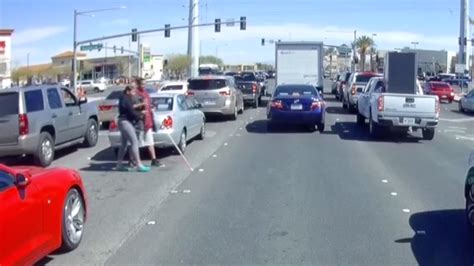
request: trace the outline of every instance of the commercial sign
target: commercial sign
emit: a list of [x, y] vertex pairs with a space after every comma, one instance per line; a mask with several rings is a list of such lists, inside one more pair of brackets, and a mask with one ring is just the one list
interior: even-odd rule
[[456, 64], [455, 67], [455, 73], [459, 74], [463, 74], [465, 70], [465, 65], [463, 64]]
[[1, 55], [5, 54], [6, 46], [6, 42], [4, 41], [0, 41], [0, 53]]
[[142, 49], [143, 55], [143, 63], [150, 63], [151, 61], [151, 52], [150, 47], [143, 47], [143, 51]]

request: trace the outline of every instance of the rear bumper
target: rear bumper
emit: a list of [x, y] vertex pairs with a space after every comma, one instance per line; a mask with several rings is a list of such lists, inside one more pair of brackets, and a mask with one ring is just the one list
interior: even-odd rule
[[16, 156], [26, 154], [32, 154], [37, 151], [39, 140], [39, 135], [37, 134], [27, 134], [29, 135], [19, 137], [17, 143], [15, 144], [0, 145], [0, 157], [9, 156]]
[[244, 102], [253, 102], [257, 101], [258, 98], [256, 94], [244, 94], [243, 97]]
[[358, 100], [359, 96], [358, 94], [354, 95], [349, 95], [348, 98], [349, 104], [355, 106], [358, 104]]
[[287, 111], [271, 110], [268, 115], [268, 119], [273, 123], [297, 124], [311, 124], [324, 123], [324, 118], [323, 111], [316, 112], [314, 111], [303, 111], [299, 112], [291, 111]]
[[[437, 127], [439, 120], [439, 118], [435, 117], [425, 117], [403, 116], [398, 116], [389, 115], [391, 116], [382, 115], [378, 115], [378, 124], [382, 126], [393, 127], [406, 128], [410, 127], [415, 128], [433, 128]], [[403, 122], [403, 118], [412, 118], [416, 119], [414, 124], [404, 124]]]
[[220, 107], [203, 107], [200, 109], [204, 114], [209, 115], [216, 115], [214, 114], [223, 115], [230, 115], [234, 114], [234, 104], [229, 104], [231, 105], [226, 105], [219, 108]]
[[[168, 135], [169, 134], [173, 140], [177, 143], [179, 142], [180, 134], [179, 132], [173, 129], [168, 129], [166, 130], [160, 130], [156, 132], [153, 132], [154, 146], [158, 148], [163, 148], [172, 147], [173, 145]], [[110, 146], [114, 148], [119, 148], [121, 144], [121, 136], [120, 131], [114, 131], [109, 133], [108, 135]]]

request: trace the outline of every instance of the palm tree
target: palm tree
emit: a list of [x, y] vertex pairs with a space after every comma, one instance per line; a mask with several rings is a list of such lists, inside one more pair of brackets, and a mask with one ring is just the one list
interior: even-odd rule
[[374, 43], [373, 39], [365, 35], [358, 38], [355, 43], [356, 48], [359, 50], [360, 56], [361, 71], [364, 71], [365, 69], [365, 62], [366, 58], [365, 57], [370, 47], [371, 47], [375, 44]]
[[333, 58], [333, 56], [337, 55], [337, 50], [333, 47], [329, 47], [331, 48], [326, 49], [325, 54], [329, 56], [330, 60], [329, 66], [330, 76], [332, 75]]

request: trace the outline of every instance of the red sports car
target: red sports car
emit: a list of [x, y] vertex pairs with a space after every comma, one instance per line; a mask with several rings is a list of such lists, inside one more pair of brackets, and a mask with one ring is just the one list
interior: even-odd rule
[[77, 171], [63, 168], [56, 168], [46, 169], [34, 167], [10, 167], [0, 164], [0, 265], [30, 265], [52, 252], [60, 248], [64, 251], [70, 251], [78, 247], [82, 238], [87, 211], [86, 204], [86, 194], [81, 177]]

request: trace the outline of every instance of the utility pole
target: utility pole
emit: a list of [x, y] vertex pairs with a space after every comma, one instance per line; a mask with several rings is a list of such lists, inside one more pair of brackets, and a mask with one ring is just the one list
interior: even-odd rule
[[74, 10], [74, 14], [73, 31], [73, 51], [72, 70], [72, 76], [73, 76], [71, 80], [73, 91], [74, 89], [74, 93], [76, 93], [77, 83], [77, 79], [76, 75], [77, 71], [77, 17], [78, 13], [77, 10]]
[[142, 66], [141, 68], [142, 60], [142, 49], [140, 39], [140, 35], [137, 35], [137, 37], [138, 57], [137, 61], [138, 63], [138, 67], [137, 76], [140, 77], [141, 77], [142, 72], [141, 74]]
[[200, 45], [199, 32], [199, 28], [194, 26], [195, 25], [199, 24], [199, 0], [190, 0], [189, 9], [189, 17], [188, 22], [189, 26], [188, 31], [188, 57], [190, 57], [192, 61], [191, 65], [188, 69], [188, 77], [193, 77], [198, 75], [199, 60], [200, 54]]
[[356, 46], [357, 34], [357, 30], [354, 30], [354, 34], [353, 49], [353, 57], [351, 71], [354, 72], [356, 71], [356, 66], [355, 59], [357, 54], [356, 51]]
[[469, 7], [468, 0], [462, 0], [460, 1], [461, 7], [460, 12], [460, 30], [459, 47], [458, 60], [458, 64], [464, 64], [465, 69], [468, 69], [469, 65], [469, 55], [468, 51], [471, 50], [466, 45], [465, 41], [469, 35], [469, 29], [468, 25], [469, 21], [469, 11], [468, 13]]

